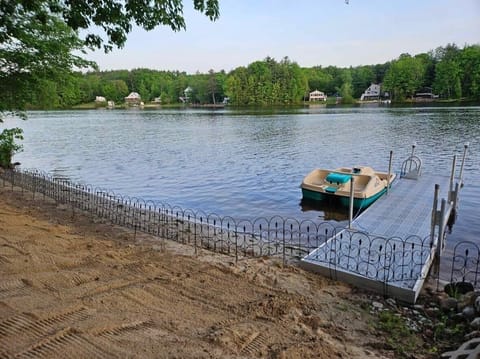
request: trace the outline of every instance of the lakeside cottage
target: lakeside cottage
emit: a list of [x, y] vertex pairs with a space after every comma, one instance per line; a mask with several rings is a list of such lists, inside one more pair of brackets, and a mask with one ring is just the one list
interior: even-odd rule
[[381, 95], [381, 86], [378, 84], [374, 84], [372, 83], [364, 92], [361, 96], [360, 100], [362, 101], [375, 100], [379, 100]]
[[313, 102], [316, 101], [325, 101], [327, 100], [327, 96], [323, 92], [316, 90], [309, 93], [309, 101]]
[[126, 103], [127, 104], [135, 106], [137, 106], [141, 104], [141, 96], [136, 92], [131, 92], [128, 96], [124, 98]]
[[192, 95], [193, 90], [189, 85], [184, 91], [184, 96], [179, 97], [180, 101], [183, 103], [189, 103], [191, 98], [191, 93]]

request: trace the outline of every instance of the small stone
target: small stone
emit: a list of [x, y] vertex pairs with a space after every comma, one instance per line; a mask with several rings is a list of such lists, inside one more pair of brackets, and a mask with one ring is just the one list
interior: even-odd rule
[[414, 305], [413, 308], [417, 311], [423, 312], [425, 308], [424, 305], [418, 304]]
[[447, 298], [445, 298], [440, 301], [440, 308], [444, 311], [456, 310], [458, 302], [455, 298], [449, 297]]
[[382, 310], [384, 306], [382, 303], [375, 301], [372, 302], [372, 307], [376, 310]]
[[430, 307], [425, 309], [425, 314], [426, 314], [430, 317], [432, 317], [437, 316], [440, 311], [441, 310], [437, 307]]
[[476, 317], [475, 319], [471, 321], [470, 326], [471, 328], [475, 330], [479, 330], [480, 328], [480, 317]]
[[475, 338], [480, 337], [480, 331], [478, 330], [474, 330], [476, 331], [473, 331], [465, 335], [464, 339], [467, 340], [469, 340]]
[[475, 293], [472, 291], [460, 296], [459, 300], [458, 301], [458, 311], [462, 311], [465, 307], [474, 305], [475, 299]]
[[472, 320], [475, 316], [475, 308], [474, 310], [473, 306], [466, 306], [462, 311], [462, 315], [468, 320]]
[[474, 303], [474, 307], [476, 311], [476, 312], [480, 314], [480, 296], [479, 296], [475, 299]]
[[387, 300], [386, 298], [386, 302], [389, 306], [393, 307], [396, 307], [396, 303], [397, 304], [395, 299], [393, 298], [388, 298]]
[[478, 296], [478, 294], [476, 292], [472, 291], [467, 293], [464, 295], [465, 300], [466, 300], [472, 305], [474, 304], [475, 300]]

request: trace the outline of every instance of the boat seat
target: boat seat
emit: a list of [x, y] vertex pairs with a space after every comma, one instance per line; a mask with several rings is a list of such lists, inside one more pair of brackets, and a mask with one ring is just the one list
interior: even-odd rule
[[348, 174], [337, 173], [331, 172], [333, 173], [329, 173], [326, 178], [326, 181], [330, 183], [336, 183], [337, 185], [346, 183], [350, 181], [352, 175]]
[[367, 186], [363, 184], [358, 185], [356, 184], [355, 183], [355, 187], [354, 187], [356, 192], [360, 192], [364, 191]]

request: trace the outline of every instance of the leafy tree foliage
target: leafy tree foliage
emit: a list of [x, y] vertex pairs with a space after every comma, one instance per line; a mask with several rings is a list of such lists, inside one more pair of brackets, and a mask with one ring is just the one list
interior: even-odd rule
[[439, 94], [443, 97], [450, 98], [461, 98], [461, 84], [460, 80], [461, 76], [461, 70], [460, 66], [458, 62], [454, 60], [446, 60], [441, 62], [436, 65], [435, 80], [433, 84], [433, 88], [435, 92]]
[[[102, 48], [107, 52], [116, 46], [122, 48], [134, 24], [150, 31], [158, 25], [165, 25], [176, 31], [186, 28], [183, 13], [183, 0], [0, 0], [0, 90], [2, 94], [0, 101], [0, 115], [9, 111], [23, 110], [27, 103], [33, 103], [43, 107], [45, 98], [63, 90], [56, 88], [55, 82], [73, 82], [76, 77], [71, 75], [72, 70], [90, 67], [94, 67], [94, 63], [84, 60], [80, 55], [87, 48]], [[193, 0], [193, 7], [214, 21], [219, 15], [218, 0]], [[69, 104], [72, 99], [68, 98], [52, 103], [51, 106], [56, 107]], [[116, 87], [117, 92], [122, 92], [117, 82], [109, 91]], [[87, 35], [83, 38], [79, 37], [80, 30]], [[145, 92], [152, 91], [137, 84]], [[99, 35], [98, 30], [103, 30], [103, 34]]]
[[340, 95], [342, 98], [342, 102], [347, 104], [352, 103], [354, 102], [353, 95], [352, 76], [350, 70], [347, 70], [342, 73], [342, 83], [341, 87], [337, 89], [337, 91]]
[[119, 104], [130, 91], [139, 92], [144, 102], [149, 102], [161, 97], [161, 104], [178, 104], [187, 86], [192, 89], [189, 102], [193, 104], [215, 104], [223, 101], [228, 96], [232, 105], [241, 106], [266, 106], [290, 104], [299, 104], [308, 98], [308, 93], [317, 89], [324, 92], [329, 96], [342, 96], [344, 104], [358, 99], [371, 82], [383, 84], [383, 89], [392, 93], [396, 101], [408, 100], [425, 87], [431, 87], [436, 94], [445, 99], [457, 99], [461, 98], [480, 99], [480, 45], [468, 46], [461, 49], [448, 45], [447, 50], [440, 48], [430, 52], [412, 56], [405, 54], [389, 63], [346, 68], [339, 68], [332, 66], [324, 67], [301, 68], [295, 63], [286, 58], [279, 61], [269, 57], [261, 61], [257, 61], [245, 67], [238, 67], [229, 73], [210, 71], [206, 73], [188, 74], [184, 72], [142, 69], [79, 73], [66, 72], [53, 78], [41, 78], [36, 81], [35, 89], [25, 99], [29, 108], [67, 108], [75, 105], [94, 101], [96, 96], [103, 96]]
[[286, 57], [281, 62], [277, 62], [272, 58], [268, 57], [263, 61], [257, 61], [249, 65], [247, 68], [241, 67], [234, 70], [228, 75], [225, 85], [225, 92], [229, 98], [232, 104], [239, 106], [254, 105], [268, 105], [293, 104], [302, 101], [308, 90], [308, 84], [307, 79], [302, 70], [296, 63], [292, 62]]
[[402, 54], [398, 60], [393, 61], [385, 76], [383, 85], [385, 89], [391, 93], [394, 100], [404, 100], [407, 98], [413, 98], [415, 91], [421, 87], [423, 82], [423, 78], [425, 74], [426, 68], [421, 58], [411, 56], [407, 54]]
[[309, 68], [304, 69], [304, 73], [307, 78], [309, 92], [316, 90], [321, 90], [325, 92], [330, 92], [336, 87], [332, 85], [334, 80], [334, 76], [329, 72], [325, 71], [320, 65], [315, 67]]
[[56, 80], [61, 81], [70, 76], [70, 71], [73, 67], [82, 68], [92, 64], [71, 52], [76, 50], [81, 51], [84, 45], [78, 38], [74, 31], [56, 17], [47, 12], [36, 12], [27, 5], [36, 2], [29, 2], [25, 5], [14, 1], [1, 1], [0, 3], [0, 94], [0, 114], [7, 111], [21, 110], [27, 102], [32, 101], [37, 94], [36, 90], [43, 80], [48, 80], [52, 81]]
[[480, 45], [473, 45], [471, 46], [466, 46], [459, 55], [459, 63], [462, 70], [461, 82], [462, 92], [463, 95], [473, 99], [480, 100]]
[[[26, 19], [25, 15], [32, 17], [26, 24], [31, 25], [36, 23], [44, 25], [53, 18], [73, 31], [84, 30], [86, 35], [83, 41], [86, 46], [93, 48], [102, 48], [106, 51], [110, 51], [114, 47], [122, 47], [125, 43], [128, 34], [134, 25], [141, 27], [148, 31], [160, 25], [165, 25], [176, 31], [186, 28], [183, 12], [183, 0], [177, 0], [50, 0], [0, 0], [0, 7], [1, 18], [0, 25], [3, 29], [4, 33], [0, 40], [3, 44], [5, 39], [13, 35], [15, 36], [19, 18]], [[193, 0], [194, 9], [204, 14], [212, 20], [218, 19], [219, 14], [219, 7], [218, 0]], [[96, 33], [100, 28], [104, 31], [103, 37]]]
[[412, 57], [407, 54], [392, 62], [384, 77], [383, 86], [393, 94], [395, 100], [401, 101], [409, 97], [413, 97], [415, 93], [423, 87], [429, 87], [443, 99], [458, 99], [465, 98], [480, 101], [480, 45], [465, 46], [462, 50], [454, 44], [448, 44], [447, 46], [438, 48], [433, 51]]
[[351, 93], [352, 98], [360, 98], [365, 89], [369, 87], [373, 83], [377, 83], [376, 79], [376, 75], [374, 71], [374, 66], [361, 66], [354, 68], [350, 69], [351, 75], [351, 87], [352, 85]]

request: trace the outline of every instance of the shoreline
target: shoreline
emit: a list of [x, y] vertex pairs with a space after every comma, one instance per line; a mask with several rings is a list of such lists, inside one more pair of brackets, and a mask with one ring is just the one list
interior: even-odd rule
[[337, 107], [341, 108], [348, 107], [375, 106], [398, 108], [399, 107], [419, 107], [432, 106], [437, 107], [460, 106], [480, 106], [480, 101], [473, 99], [432, 99], [417, 99], [399, 102], [392, 102], [388, 104], [382, 103], [382, 100], [366, 101], [356, 100], [352, 103], [345, 104], [333, 102], [304, 102], [288, 105], [243, 106], [236, 106], [229, 104], [192, 104], [188, 105], [180, 103], [168, 104], [146, 103], [142, 106], [128, 106], [122, 103], [110, 108], [106, 105], [100, 106], [94, 102], [75, 105], [71, 107], [43, 109], [44, 108], [30, 108], [25, 111], [47, 111], [70, 110], [118, 110], [133, 109], [140, 110], [163, 109], [194, 109], [217, 110], [225, 109], [238, 110], [281, 109], [286, 109], [308, 107], [326, 107], [331, 108]]
[[[80, 210], [36, 197], [30, 193], [11, 186], [0, 186], [0, 225], [3, 230], [0, 236], [0, 327], [7, 327], [7, 333], [15, 333], [15, 340], [8, 334], [0, 339], [2, 357], [8, 358], [35, 352], [50, 356], [91, 357], [121, 356], [202, 358], [211, 357], [243, 358], [248, 357], [300, 358], [337, 357], [394, 358], [399, 349], [388, 342], [389, 333], [378, 329], [384, 319], [378, 308], [388, 307], [395, 316], [414, 312], [385, 299], [269, 258], [245, 258], [235, 263], [235, 258], [201, 249], [196, 254], [192, 246], [154, 237], [116, 226]], [[408, 330], [407, 338], [417, 344], [410, 350], [421, 358], [434, 358], [429, 353], [433, 345], [423, 331]], [[24, 329], [9, 328], [17, 319], [26, 323]]]
[[[3, 229], [0, 239], [0, 290], [0, 320], [3, 329], [7, 325], [7, 336], [0, 336], [2, 358], [35, 353], [50, 356], [90, 357], [109, 356], [154, 358], [161, 357], [203, 358], [210, 357], [242, 358], [254, 356], [294, 357], [298, 356], [314, 358], [323, 352], [328, 357], [347, 357], [388, 358], [380, 352], [365, 348], [364, 331], [368, 331], [368, 321], [358, 320], [345, 330], [344, 321], [361, 314], [347, 299], [352, 288], [288, 266], [284, 267], [277, 261], [266, 259], [245, 259], [236, 264], [233, 258], [200, 250], [196, 256], [192, 247], [139, 234], [133, 239], [133, 232], [114, 226], [52, 201], [34, 200], [31, 195], [0, 186], [0, 224]], [[26, 323], [24, 328], [10, 327], [16, 319]], [[348, 309], [346, 313], [337, 306]]]

